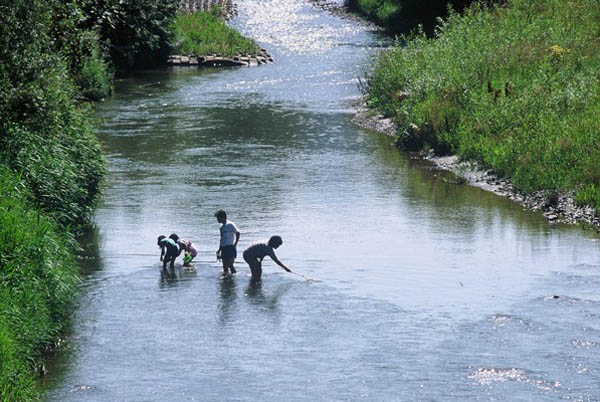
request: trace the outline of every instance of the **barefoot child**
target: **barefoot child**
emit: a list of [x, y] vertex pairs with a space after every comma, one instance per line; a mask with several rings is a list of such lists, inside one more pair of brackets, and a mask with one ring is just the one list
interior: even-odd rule
[[240, 232], [237, 227], [232, 221], [228, 221], [227, 218], [226, 212], [222, 210], [218, 210], [215, 214], [217, 221], [222, 224], [220, 228], [220, 246], [216, 253], [218, 259], [222, 260], [224, 274], [227, 274], [229, 270], [231, 274], [235, 274], [234, 262], [237, 255], [236, 247], [240, 237]]
[[188, 267], [190, 263], [197, 255], [197, 250], [192, 242], [181, 238], [176, 234], [174, 233], [168, 237], [173, 240], [178, 244], [180, 254], [183, 250], [184, 254], [183, 265]]
[[262, 242], [250, 245], [243, 253], [243, 258], [249, 266], [252, 274], [252, 280], [260, 280], [262, 273], [262, 261], [267, 254], [278, 265], [288, 272], [292, 272], [289, 268], [279, 261], [274, 252], [274, 249], [276, 249], [282, 244], [282, 240], [280, 236], [272, 236], [267, 243]]
[[161, 254], [160, 259], [163, 263], [163, 269], [166, 269], [167, 263], [170, 263], [170, 268], [173, 269], [175, 261], [177, 257], [180, 253], [179, 247], [174, 240], [163, 235], [159, 235], [157, 243], [161, 250]]

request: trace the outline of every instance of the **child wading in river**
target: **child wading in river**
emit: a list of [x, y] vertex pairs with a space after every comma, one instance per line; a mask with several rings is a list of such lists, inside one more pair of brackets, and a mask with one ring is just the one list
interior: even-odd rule
[[263, 242], [252, 244], [243, 252], [243, 258], [249, 266], [252, 274], [252, 280], [260, 280], [262, 273], [262, 261], [267, 254], [278, 265], [288, 272], [292, 271], [280, 261], [279, 261], [274, 252], [283, 242], [281, 236], [272, 236], [267, 243]]
[[174, 233], [169, 236], [169, 238], [175, 241], [179, 247], [179, 252], [184, 252], [183, 265], [188, 267], [190, 263], [197, 255], [197, 250], [192, 242], [181, 238], [176, 234]]
[[227, 274], [230, 270], [231, 274], [235, 274], [234, 262], [237, 255], [236, 247], [240, 237], [240, 232], [237, 227], [232, 221], [228, 221], [227, 218], [226, 212], [222, 210], [218, 210], [215, 214], [217, 221], [222, 224], [220, 228], [220, 246], [216, 253], [217, 258], [222, 260], [224, 274]]
[[167, 263], [170, 263], [170, 267], [173, 271], [175, 261], [177, 257], [181, 253], [179, 247], [176, 241], [163, 235], [159, 235], [157, 243], [161, 250], [161, 254], [160, 259], [163, 263], [163, 269], [166, 269]]

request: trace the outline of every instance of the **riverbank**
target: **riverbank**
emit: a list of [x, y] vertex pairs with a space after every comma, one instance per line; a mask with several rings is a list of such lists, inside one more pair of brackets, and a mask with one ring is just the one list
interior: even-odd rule
[[600, 13], [599, 4], [585, 0], [578, 0], [575, 8], [558, 1], [550, 1], [541, 5], [519, 0], [514, 0], [506, 5], [492, 8], [474, 5], [462, 15], [452, 15], [439, 29], [439, 35], [432, 39], [422, 35], [407, 38], [403, 44], [379, 54], [372, 73], [368, 78], [365, 102], [373, 110], [391, 119], [396, 125], [397, 143], [404, 149], [442, 156], [452, 154], [478, 168], [472, 176], [483, 177], [479, 182], [501, 182], [501, 188], [493, 190], [518, 199], [531, 208], [544, 207], [551, 220], [562, 213], [567, 221], [580, 221], [595, 224], [600, 206], [600, 183], [597, 111], [600, 107], [600, 96], [596, 92], [600, 59], [596, 51], [598, 28], [594, 21]]
[[57, 345], [64, 329], [68, 324], [79, 281], [76, 257], [78, 246], [75, 240], [75, 232], [89, 221], [105, 170], [104, 160], [99, 142], [93, 133], [95, 121], [88, 103], [81, 101], [104, 96], [112, 90], [112, 76], [102, 55], [97, 31], [84, 29], [71, 11], [80, 10], [75, 2], [34, 0], [27, 2], [14, 1], [4, 4], [0, 16], [0, 192], [0, 323], [0, 400], [5, 401], [32, 401], [41, 398], [37, 380], [45, 373], [43, 354]]
[[[431, 162], [436, 168], [452, 172], [457, 176], [456, 184], [460, 185], [464, 184], [471, 185], [510, 199], [529, 209], [540, 212], [550, 221], [554, 223], [579, 224], [594, 226], [600, 232], [600, 218], [595, 212], [594, 207], [581, 205], [577, 203], [574, 191], [564, 192], [557, 194], [549, 194], [543, 190], [530, 193], [525, 193], [518, 190], [510, 180], [497, 176], [490, 170], [486, 169], [474, 161], [461, 160], [457, 155], [445, 156], [440, 156], [431, 151], [427, 152], [415, 152], [416, 157]], [[352, 121], [359, 126], [388, 136], [395, 140], [393, 144], [403, 150], [396, 141], [399, 128], [392, 119], [373, 112], [362, 103], [358, 103], [356, 107], [356, 113]]]
[[226, 20], [232, 17], [235, 9], [231, 1], [217, 0], [210, 0], [201, 2], [186, 3], [184, 10], [179, 12], [172, 26], [172, 36], [173, 50], [167, 61], [169, 66], [208, 66], [212, 67], [227, 66], [253, 66], [273, 62], [273, 58], [252, 40], [243, 36], [237, 31], [227, 25]]

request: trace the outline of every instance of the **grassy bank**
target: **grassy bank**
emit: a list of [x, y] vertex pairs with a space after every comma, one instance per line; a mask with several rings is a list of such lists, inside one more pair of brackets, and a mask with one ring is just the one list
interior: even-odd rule
[[499, 175], [510, 178], [521, 191], [545, 190], [549, 193], [576, 190], [576, 201], [600, 209], [600, 94], [598, 87], [600, 76], [600, 43], [597, 39], [600, 33], [600, 3], [592, 0], [575, 0], [568, 2], [556, 0], [535, 1], [513, 0], [502, 7], [490, 8], [474, 4], [462, 15], [452, 15], [440, 28], [438, 37], [430, 39], [422, 35], [409, 38], [393, 49], [378, 55], [373, 73], [367, 80], [367, 103], [373, 108], [393, 117], [399, 125], [399, 144], [410, 149], [432, 148], [438, 153], [455, 153], [465, 159], [476, 160]]
[[260, 49], [258, 45], [251, 40], [244, 37], [238, 32], [228, 26], [222, 17], [219, 9], [215, 8], [212, 12], [179, 13], [173, 25], [172, 32], [172, 41], [175, 54], [191, 55], [192, 54], [200, 55], [220, 54], [224, 56], [231, 57], [237, 54], [257, 54]]
[[53, 346], [66, 322], [76, 289], [77, 271], [74, 255], [76, 244], [73, 240], [73, 230], [88, 220], [105, 168], [100, 146], [92, 131], [94, 124], [89, 106], [76, 101], [88, 90], [98, 89], [110, 79], [106, 62], [99, 54], [100, 48], [97, 32], [78, 28], [80, 15], [74, 14], [76, 4], [63, 1], [4, 1], [0, 7], [0, 401], [30, 401], [39, 398], [36, 378], [43, 350]]
[[36, 388], [36, 369], [41, 366], [40, 351], [53, 346], [68, 315], [71, 302], [76, 290], [77, 268], [72, 253], [75, 244], [71, 235], [49, 218], [42, 214], [30, 200], [31, 195], [14, 174], [7, 169], [0, 167], [0, 222], [0, 393], [2, 401], [20, 401], [35, 400], [39, 394]]

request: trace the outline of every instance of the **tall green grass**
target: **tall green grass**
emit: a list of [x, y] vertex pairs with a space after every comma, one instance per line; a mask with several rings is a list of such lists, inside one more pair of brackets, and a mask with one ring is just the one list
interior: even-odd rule
[[72, 231], [88, 219], [105, 170], [101, 148], [92, 131], [94, 123], [89, 106], [78, 104], [75, 100], [83, 91], [109, 87], [106, 66], [95, 47], [82, 51], [84, 44], [99, 47], [94, 33], [79, 31], [74, 23], [78, 20], [76, 4], [69, 1], [7, 0], [0, 7], [0, 401], [22, 401], [37, 400], [39, 393], [36, 384], [36, 369], [40, 364], [40, 351], [53, 345], [65, 324], [76, 288], [77, 270], [73, 255], [75, 248]]
[[2, 401], [25, 401], [38, 399], [34, 369], [40, 365], [40, 351], [53, 345], [66, 319], [77, 284], [76, 264], [71, 253], [75, 244], [71, 235], [58, 226], [53, 220], [44, 216], [30, 200], [30, 195], [17, 176], [4, 167], [0, 167], [0, 239], [0, 396]]
[[213, 12], [179, 13], [173, 25], [173, 34], [172, 41], [175, 53], [187, 55], [192, 54], [201, 55], [219, 54], [230, 57], [242, 53], [257, 54], [260, 49], [258, 45], [251, 40], [244, 37], [238, 32], [228, 26], [221, 16], [220, 9], [213, 9]]
[[378, 55], [373, 73], [367, 80], [367, 103], [392, 118], [400, 125], [399, 143], [408, 148], [432, 148], [439, 153], [455, 153], [464, 158], [478, 161], [498, 174], [510, 178], [521, 191], [546, 190], [550, 192], [575, 190], [578, 202], [600, 208], [600, 95], [599, 87], [600, 73], [600, 3], [594, 0], [548, 1], [513, 0], [504, 7], [490, 7], [478, 4], [471, 6], [463, 15], [453, 14], [441, 25], [435, 38], [428, 38], [423, 34], [404, 38], [399, 46]]

